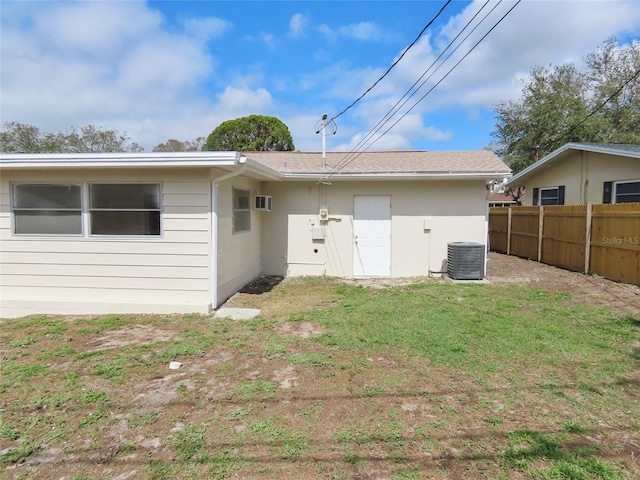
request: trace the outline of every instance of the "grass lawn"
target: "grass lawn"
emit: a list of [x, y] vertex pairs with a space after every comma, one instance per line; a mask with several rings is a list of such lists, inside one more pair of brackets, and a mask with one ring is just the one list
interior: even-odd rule
[[[640, 319], [616, 314], [611, 308], [582, 305], [569, 291], [552, 293], [520, 284], [462, 285], [434, 281], [384, 289], [365, 288], [327, 279], [290, 279], [246, 305], [262, 307], [262, 314], [251, 321], [219, 320], [200, 315], [75, 317], [41, 316], [0, 322], [0, 477], [74, 479], [419, 479], [423, 478], [488, 479], [640, 479]], [[183, 363], [179, 370], [168, 369], [171, 361]]]

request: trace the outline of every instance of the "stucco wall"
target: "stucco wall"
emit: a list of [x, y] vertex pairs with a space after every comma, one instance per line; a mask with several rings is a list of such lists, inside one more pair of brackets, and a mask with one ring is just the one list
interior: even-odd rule
[[[210, 226], [211, 191], [208, 170], [130, 170], [70, 171], [3, 171], [0, 183], [0, 238], [2, 245], [0, 256], [0, 316], [7, 316], [17, 309], [25, 308], [34, 313], [198, 312], [207, 312], [211, 303]], [[10, 182], [160, 182], [162, 186], [162, 235], [158, 237], [82, 236], [17, 236], [12, 234], [10, 207]]]
[[592, 152], [570, 151], [561, 159], [527, 178], [525, 185], [527, 193], [525, 197], [525, 205], [533, 205], [533, 188], [557, 187], [561, 185], [565, 185], [565, 204], [603, 203], [603, 182], [640, 179], [640, 159], [623, 157]]
[[[273, 195], [273, 211], [264, 214], [263, 233], [263, 272], [268, 274], [291, 275], [323, 275], [349, 277], [353, 275], [353, 221], [354, 195], [391, 195], [391, 277], [427, 276], [429, 270], [440, 271], [447, 254], [447, 242], [466, 241], [486, 244], [486, 190], [484, 180], [448, 181], [450, 180], [433, 181], [344, 182], [335, 180], [331, 185], [319, 185], [313, 182], [265, 183], [263, 193]], [[312, 241], [311, 227], [320, 225], [319, 208], [328, 207], [330, 219], [325, 224], [326, 237], [324, 241]]]

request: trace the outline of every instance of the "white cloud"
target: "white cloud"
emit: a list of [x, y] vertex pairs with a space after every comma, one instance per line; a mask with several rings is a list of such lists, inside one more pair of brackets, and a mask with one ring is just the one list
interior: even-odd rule
[[43, 8], [36, 10], [31, 18], [33, 23], [32, 32], [38, 36], [44, 49], [65, 54], [81, 52], [93, 55], [103, 56], [114, 52], [159, 28], [163, 19], [158, 13], [146, 8], [144, 2], [137, 1], [115, 2], [81, 2], [61, 3], [53, 2], [43, 4]]
[[361, 22], [359, 23], [343, 26], [338, 29], [338, 33], [343, 36], [348, 37], [355, 38], [359, 40], [374, 40], [381, 37], [381, 33], [377, 26], [370, 22]]
[[191, 18], [184, 21], [185, 31], [192, 36], [203, 42], [209, 41], [213, 39], [222, 37], [227, 32], [231, 30], [233, 26], [230, 22], [214, 17], [207, 17], [203, 18]]
[[227, 86], [223, 92], [218, 95], [218, 108], [223, 111], [236, 112], [245, 112], [244, 115], [252, 113], [256, 113], [266, 109], [272, 104], [272, 98], [269, 92], [261, 87], [255, 90], [245, 87], [239, 88], [231, 86]]
[[289, 23], [290, 29], [290, 33], [295, 37], [299, 36], [304, 33], [305, 28], [307, 23], [307, 19], [304, 15], [300, 13], [295, 13], [291, 18]]
[[210, 132], [216, 125], [253, 106], [261, 107], [272, 102], [269, 93], [263, 89], [229, 88], [220, 95], [219, 106], [201, 96], [199, 87], [214, 71], [216, 62], [207, 51], [207, 42], [222, 35], [231, 28], [231, 24], [213, 17], [190, 19], [183, 22], [184, 31], [165, 29], [161, 15], [143, 2], [128, 1], [124, 2], [55, 2], [3, 7], [0, 52], [3, 67], [0, 88], [2, 121], [18, 121], [38, 126], [44, 132], [53, 132], [90, 124], [127, 133], [132, 139], [148, 149], [169, 138], [191, 139]]
[[391, 32], [386, 32], [373, 22], [359, 22], [332, 28], [326, 24], [322, 24], [317, 27], [317, 31], [323, 35], [329, 41], [335, 41], [340, 37], [351, 39], [356, 39], [362, 41], [381, 41], [396, 37], [398, 35]]
[[327, 25], [326, 24], [322, 24], [317, 27], [318, 32], [322, 34], [327, 40], [332, 41], [336, 41], [338, 37], [337, 33]]
[[[469, 103], [491, 106], [499, 101], [517, 98], [520, 92], [519, 80], [535, 66], [575, 62], [579, 64], [584, 56], [593, 51], [610, 36], [619, 33], [638, 31], [640, 23], [640, 11], [636, 1], [567, 1], [559, 2], [537, 1], [522, 1], [443, 82], [441, 89], [464, 104]], [[479, 7], [480, 2], [476, 1], [451, 20], [434, 41], [436, 45], [448, 43]], [[458, 60], [504, 13], [512, 4], [499, 7], [464, 45], [451, 60]], [[441, 70], [438, 79], [453, 66], [454, 62], [450, 61]], [[433, 55], [432, 51], [425, 60], [430, 60]]]

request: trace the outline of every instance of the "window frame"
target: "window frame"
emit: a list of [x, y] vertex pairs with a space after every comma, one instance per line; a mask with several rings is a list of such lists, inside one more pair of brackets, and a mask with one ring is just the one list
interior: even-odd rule
[[[612, 199], [614, 204], [621, 203], [636, 203], [634, 202], [619, 202], [618, 185], [624, 184], [637, 183], [640, 187], [640, 179], [636, 179], [634, 180], [625, 180], [617, 181], [613, 182], [613, 186]], [[623, 196], [630, 195], [640, 195], [640, 189], [638, 193], [626, 194], [622, 194]]]
[[[69, 182], [65, 181], [55, 182], [50, 182], [45, 181], [41, 182], [10, 182], [10, 200], [12, 231], [12, 236], [27, 237], [84, 237], [86, 232], [85, 225], [83, 204], [84, 206], [84, 191], [82, 182]], [[52, 208], [16, 207], [16, 190], [22, 186], [53, 186], [68, 187], [72, 186], [80, 188], [79, 194], [80, 208]], [[18, 231], [17, 212], [43, 212], [47, 211], [52, 212], [77, 212], [80, 219], [80, 232], [66, 233], [22, 233]]]
[[[10, 182], [11, 235], [17, 237], [36, 237], [91, 238], [115, 238], [146, 239], [146, 240], [163, 238], [164, 230], [163, 182], [157, 182], [108, 181], [100, 182], [74, 181], [44, 181], [24, 182]], [[115, 208], [111, 209], [99, 208], [92, 208], [91, 201], [91, 185], [155, 185], [157, 189], [157, 208]], [[136, 212], [157, 212], [159, 224], [157, 233], [143, 234], [97, 233], [92, 233], [92, 211], [113, 211]], [[40, 208], [16, 207], [16, 191], [22, 185], [38, 185], [71, 186], [79, 187], [80, 208]], [[20, 211], [74, 211], [78, 212], [80, 219], [80, 233], [21, 233], [17, 231], [17, 219]]]
[[[532, 204], [535, 206], [550, 206], [565, 205], [565, 185], [558, 185], [560, 186], [548, 187], [535, 187], [533, 190], [533, 200]], [[555, 199], [555, 203], [543, 203], [543, 192], [553, 191], [554, 189], [556, 192], [556, 196], [551, 198]], [[548, 198], [544, 200], [548, 200]]]
[[[161, 182], [123, 182], [87, 182], [87, 202], [86, 209], [88, 220], [87, 230], [90, 237], [99, 237], [106, 238], [115, 237], [124, 238], [128, 237], [139, 238], [155, 238], [162, 237], [163, 233], [163, 191]], [[114, 208], [94, 208], [92, 202], [92, 186], [104, 186], [106, 185], [114, 186], [133, 185], [131, 186], [149, 185], [153, 185], [157, 186], [158, 204], [158, 208], [124, 208], [120, 207]], [[141, 234], [131, 233], [93, 233], [93, 212], [158, 212], [158, 233]]]
[[[233, 235], [242, 233], [251, 232], [251, 191], [240, 187], [232, 187], [232, 231]], [[241, 229], [237, 228], [241, 218], [246, 216], [248, 217], [247, 228]], [[242, 197], [246, 197], [246, 208], [242, 207], [236, 206], [236, 198], [240, 198]], [[239, 217], [241, 213], [243, 217]]]

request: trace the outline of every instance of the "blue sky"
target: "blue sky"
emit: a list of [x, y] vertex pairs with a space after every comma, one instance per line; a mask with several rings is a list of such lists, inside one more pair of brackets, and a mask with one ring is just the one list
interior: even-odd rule
[[[297, 150], [312, 151], [321, 149], [321, 136], [316, 134], [316, 124], [325, 112], [331, 118], [346, 108], [382, 75], [444, 5], [445, 1], [250, 1], [13, 1], [2, 0], [0, 7], [0, 120], [30, 123], [49, 133], [89, 124], [124, 132], [148, 150], [170, 138], [189, 140], [209, 134], [220, 122], [255, 113], [279, 117], [289, 127]], [[355, 147], [376, 150], [464, 150], [485, 148], [491, 141], [496, 103], [519, 98], [522, 83], [533, 66], [577, 62], [613, 35], [623, 44], [640, 39], [640, 11], [637, 0], [565, 1], [522, 0], [470, 53], [471, 48], [516, 3], [512, 1], [453, 1], [373, 91], [335, 120], [337, 133], [327, 138], [328, 151], [349, 151]], [[378, 134], [366, 136], [425, 72], [433, 75]], [[477, 12], [476, 29], [436, 71], [427, 69]], [[468, 53], [455, 69], [453, 65]]]

